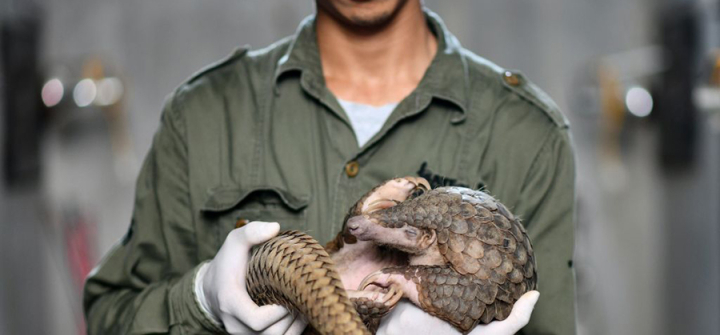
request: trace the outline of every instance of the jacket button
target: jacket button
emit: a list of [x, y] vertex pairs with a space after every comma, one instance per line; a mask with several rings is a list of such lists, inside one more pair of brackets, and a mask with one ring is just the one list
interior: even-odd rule
[[345, 171], [348, 177], [352, 178], [356, 176], [359, 172], [359, 163], [356, 161], [352, 161], [348, 163], [347, 163], [345, 167]]
[[235, 229], [240, 228], [246, 225], [249, 222], [245, 219], [241, 219], [243, 218], [239, 219], [236, 222]]
[[512, 86], [517, 86], [520, 84], [520, 80], [517, 74], [514, 73], [510, 71], [505, 71], [503, 75], [503, 79], [504, 79], [506, 83]]

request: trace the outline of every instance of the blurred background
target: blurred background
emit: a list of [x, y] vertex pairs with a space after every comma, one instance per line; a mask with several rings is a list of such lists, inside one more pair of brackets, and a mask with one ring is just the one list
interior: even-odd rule
[[[578, 210], [576, 249], [578, 330], [580, 334], [720, 334], [720, 43], [720, 8], [717, 0], [457, 0], [453, 1], [425, 0], [427, 6], [441, 15], [465, 47], [507, 68], [521, 70], [554, 98], [571, 122], [578, 164]], [[159, 120], [163, 99], [190, 74], [244, 44], [259, 48], [293, 32], [302, 18], [314, 12], [313, 0], [0, 0], [0, 275], [0, 334], [84, 334], [80, 292], [84, 276], [107, 250], [123, 236], [129, 224], [134, 194], [134, 182]]]

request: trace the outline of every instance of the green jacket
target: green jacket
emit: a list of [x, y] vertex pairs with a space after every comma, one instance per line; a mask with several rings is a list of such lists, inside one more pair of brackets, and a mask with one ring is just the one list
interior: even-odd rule
[[575, 332], [573, 252], [575, 167], [567, 123], [553, 102], [520, 74], [508, 72], [463, 48], [435, 14], [427, 12], [428, 22], [438, 39], [438, 52], [417, 88], [397, 106], [379, 133], [360, 149], [346, 115], [324, 83], [312, 16], [302, 23], [296, 35], [258, 51], [241, 50], [191, 77], [167, 98], [158, 130], [137, 182], [135, 207], [128, 235], [111, 250], [86, 281], [83, 304], [90, 334], [135, 334], [158, 333], [191, 334], [218, 331], [200, 310], [193, 296], [193, 278], [199, 263], [213, 257], [238, 219], [276, 221], [284, 228], [307, 231], [324, 244], [338, 233], [347, 209], [375, 184], [393, 177], [421, 174], [436, 185], [451, 184], [485, 188], [523, 219], [534, 245], [538, 267], [540, 298], [529, 325], [523, 330], [527, 334], [571, 334]]

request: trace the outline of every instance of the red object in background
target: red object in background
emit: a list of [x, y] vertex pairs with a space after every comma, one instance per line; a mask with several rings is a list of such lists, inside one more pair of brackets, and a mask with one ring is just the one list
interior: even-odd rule
[[91, 270], [94, 264], [94, 260], [92, 256], [93, 251], [90, 244], [95, 235], [95, 230], [84, 218], [80, 217], [77, 221], [66, 226], [65, 233], [67, 258], [72, 276], [77, 289], [81, 292], [84, 284], [84, 280]]
[[[92, 241], [96, 241], [96, 227], [95, 223], [87, 219], [85, 216], [77, 214], [68, 215], [64, 228], [65, 247], [68, 267], [73, 280], [75, 291], [79, 297], [82, 293], [85, 279], [92, 269], [95, 263], [95, 248]], [[86, 334], [86, 327], [84, 319], [81, 314], [77, 322], [79, 334]]]

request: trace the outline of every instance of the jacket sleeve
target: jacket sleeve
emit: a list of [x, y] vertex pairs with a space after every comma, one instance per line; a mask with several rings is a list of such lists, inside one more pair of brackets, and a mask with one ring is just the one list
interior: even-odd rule
[[525, 224], [532, 242], [537, 262], [538, 290], [541, 294], [529, 324], [523, 329], [522, 334], [554, 334], [563, 335], [576, 333], [575, 312], [575, 277], [572, 261], [574, 246], [575, 184], [575, 165], [568, 128], [559, 128], [552, 131], [537, 154], [524, 182], [516, 213], [521, 214], [521, 218]]
[[[83, 301], [88, 334], [126, 334], [169, 333], [175, 334], [221, 332], [202, 312], [194, 297], [193, 282], [199, 263], [194, 249], [198, 248], [194, 233], [191, 205], [189, 200], [187, 152], [183, 119], [173, 109], [172, 97], [165, 104], [159, 129], [155, 135], [152, 146], [145, 160], [137, 182], [135, 205], [128, 234], [111, 250], [91, 273], [85, 284]], [[184, 243], [184, 248], [175, 248], [178, 242]]]

